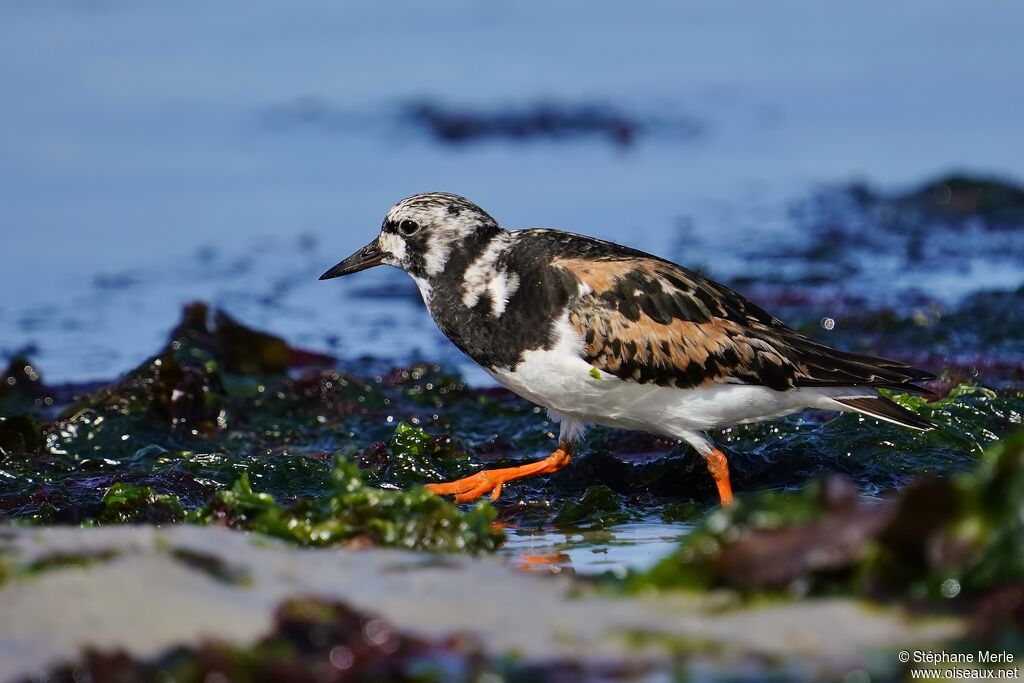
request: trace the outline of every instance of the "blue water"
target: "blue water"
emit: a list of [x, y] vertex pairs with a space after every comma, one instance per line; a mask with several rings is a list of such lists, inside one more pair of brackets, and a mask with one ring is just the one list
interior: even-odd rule
[[[0, 2], [0, 352], [33, 345], [38, 363], [50, 381], [106, 377], [126, 369], [157, 349], [185, 300], [206, 298], [249, 322], [285, 334], [291, 341], [352, 359], [367, 352], [401, 359], [413, 354], [462, 363], [412, 298], [364, 298], [359, 289], [404, 282], [384, 270], [343, 282], [317, 283], [317, 275], [372, 237], [391, 202], [413, 192], [438, 188], [468, 195], [509, 226], [556, 226], [630, 243], [729, 276], [746, 267], [732, 249], [752, 239], [787, 235], [786, 203], [821, 184], [864, 179], [888, 188], [906, 187], [953, 168], [1024, 177], [1024, 89], [1019, 87], [1024, 54], [1024, 4], [953, 2], [767, 3], [419, 2], [179, 2], [172, 5], [121, 0], [66, 0], [43, 3]], [[402, 104], [420, 98], [444, 105], [490, 108], [543, 101], [608, 104], [644, 120], [681, 118], [700, 124], [697, 137], [652, 133], [626, 148], [595, 138], [443, 145], [401, 120]], [[289, 121], [286, 113], [310, 98], [332, 113], [330, 124]], [[1014, 285], [1024, 281], [1020, 268], [977, 269], [978, 284]], [[919, 282], [939, 295], [943, 280]]]

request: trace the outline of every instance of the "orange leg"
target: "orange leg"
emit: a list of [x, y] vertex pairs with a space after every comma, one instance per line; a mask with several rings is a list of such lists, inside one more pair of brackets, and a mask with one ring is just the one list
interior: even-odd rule
[[536, 475], [553, 473], [569, 465], [571, 460], [572, 448], [570, 444], [560, 444], [558, 448], [545, 459], [520, 466], [515, 467], [484, 470], [475, 474], [452, 482], [436, 484], [427, 484], [427, 488], [434, 493], [440, 495], [454, 494], [456, 504], [471, 501], [489, 493], [492, 501], [497, 500], [505, 483], [511, 481]]
[[710, 453], [704, 456], [708, 469], [716, 484], [722, 506], [730, 505], [733, 501], [733, 497], [727, 460], [725, 455], [718, 448], [713, 448]]

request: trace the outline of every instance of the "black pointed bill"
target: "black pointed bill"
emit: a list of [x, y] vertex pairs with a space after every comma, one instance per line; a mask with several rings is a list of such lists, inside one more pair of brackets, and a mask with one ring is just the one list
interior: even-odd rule
[[384, 255], [379, 248], [376, 240], [375, 240], [328, 270], [320, 276], [319, 280], [326, 280], [355, 273], [381, 264]]

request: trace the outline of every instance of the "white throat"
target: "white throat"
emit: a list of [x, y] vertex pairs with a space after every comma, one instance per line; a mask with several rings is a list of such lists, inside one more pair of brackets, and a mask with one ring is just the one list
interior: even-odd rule
[[432, 291], [432, 287], [427, 279], [411, 275], [410, 276], [418, 287], [418, 289], [425, 304], [429, 309]]

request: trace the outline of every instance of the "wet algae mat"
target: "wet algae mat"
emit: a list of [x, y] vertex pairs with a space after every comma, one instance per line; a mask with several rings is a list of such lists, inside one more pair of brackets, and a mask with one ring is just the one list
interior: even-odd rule
[[[187, 309], [167, 348], [114, 384], [89, 387], [48, 387], [26, 359], [15, 358], [4, 377], [0, 423], [0, 509], [9, 520], [37, 524], [92, 524], [190, 521], [257, 530], [309, 546], [347, 542], [437, 550], [494, 550], [501, 539], [497, 527], [595, 528], [638, 519], [698, 520], [714, 499], [714, 488], [697, 454], [668, 440], [637, 433], [595, 429], [584, 442], [573, 466], [555, 476], [514, 484], [496, 506], [484, 503], [460, 511], [418, 486], [549, 453], [555, 428], [539, 409], [500, 389], [469, 390], [458, 377], [434, 366], [416, 365], [367, 378], [334, 369], [293, 369], [294, 364], [324, 364], [328, 359], [292, 349], [272, 335], [247, 329], [224, 314], [197, 303]], [[1014, 388], [989, 389], [962, 383], [935, 387], [943, 395], [932, 401], [900, 395], [899, 402], [939, 423], [940, 429], [922, 434], [853, 415], [799, 417], [726, 430], [714, 436], [728, 449], [737, 490], [797, 489], [822, 472], [843, 473], [868, 494], [882, 494], [921, 474], [945, 475], [975, 469], [984, 449], [1020, 425], [1024, 396]]]

